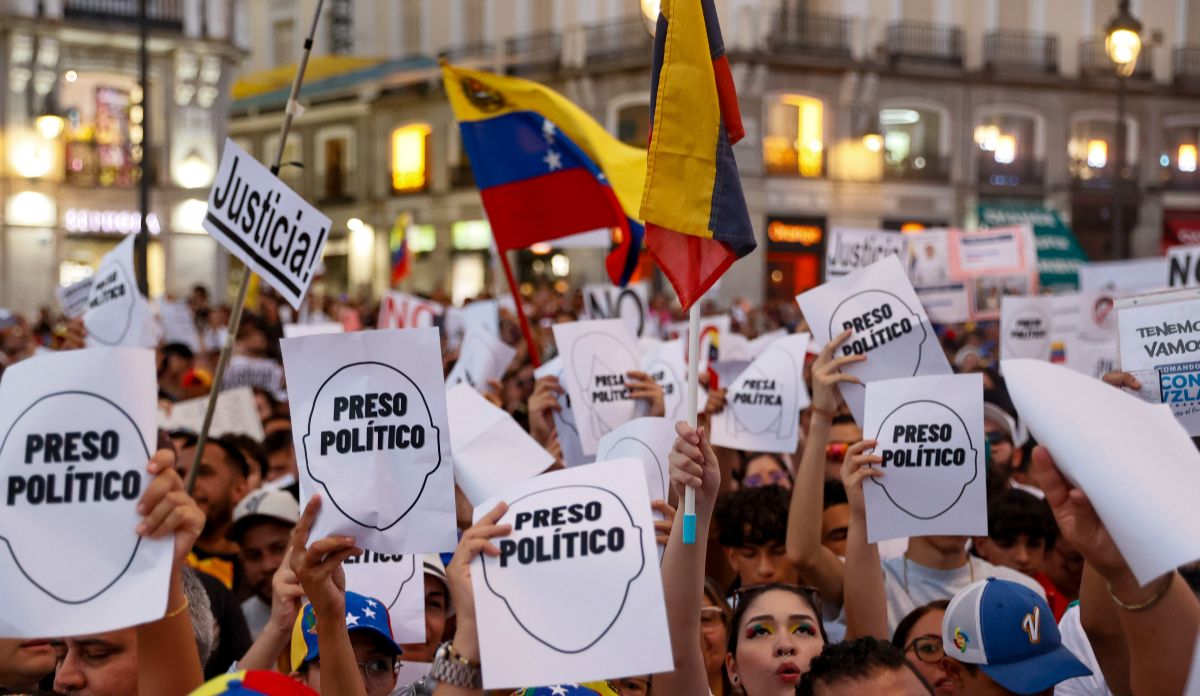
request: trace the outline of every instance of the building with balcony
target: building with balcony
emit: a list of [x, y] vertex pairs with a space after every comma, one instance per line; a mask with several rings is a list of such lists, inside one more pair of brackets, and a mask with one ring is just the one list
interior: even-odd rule
[[[1200, 221], [1200, 178], [1196, 170], [1200, 128], [1200, 44], [1200, 0], [1135, 3], [1146, 42], [1128, 87], [1126, 167], [1115, 167], [1116, 78], [1103, 48], [1104, 26], [1117, 9], [1112, 0], [716, 0], [748, 136], [734, 148], [761, 249], [733, 267], [720, 286], [723, 298], [786, 299], [820, 281], [825, 237], [833, 226], [909, 229], [922, 226], [974, 226], [978, 205], [1012, 201], [1055, 208], [1067, 218], [1091, 258], [1106, 259], [1115, 195], [1119, 191], [1134, 255], [1155, 254], [1181, 220]], [[489, 287], [495, 275], [486, 220], [435, 66], [438, 58], [542, 81], [577, 102], [626, 143], [647, 142], [651, 45], [637, 0], [331, 0], [329, 21], [318, 35], [317, 54], [339, 50], [372, 62], [306, 85], [301, 99], [308, 108], [286, 146], [284, 159], [305, 163], [286, 172], [300, 191], [323, 207], [339, 229], [326, 250], [327, 290], [383, 289], [387, 282], [387, 237], [396, 220], [412, 220], [409, 237], [415, 260], [407, 288], [417, 292], [447, 291], [460, 300]], [[252, 3], [247, 21], [258, 41], [245, 64], [244, 85], [293, 60], [315, 1]], [[273, 89], [234, 97], [230, 134], [264, 161], [272, 156], [288, 78], [286, 69]], [[523, 282], [557, 281], [565, 268], [574, 284], [603, 280], [603, 249], [549, 247], [520, 253], [517, 262]]]
[[54, 289], [90, 274], [102, 257], [126, 235], [140, 230], [139, 179], [144, 160], [151, 183], [148, 222], [151, 238], [146, 255], [150, 294], [184, 293], [197, 282], [211, 287], [221, 284], [226, 263], [216, 244], [200, 227], [228, 116], [230, 78], [245, 52], [235, 46], [232, 5], [222, 0], [150, 0], [146, 3], [148, 79], [145, 95], [140, 82], [138, 0], [0, 0], [0, 202], [0, 305], [26, 311], [54, 303]]

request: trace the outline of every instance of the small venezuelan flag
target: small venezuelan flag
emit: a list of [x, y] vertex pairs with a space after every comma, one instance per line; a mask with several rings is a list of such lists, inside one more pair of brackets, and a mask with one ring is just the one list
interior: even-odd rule
[[442, 74], [447, 95], [459, 124], [463, 143], [490, 222], [498, 249], [502, 252], [597, 229], [613, 229], [616, 243], [605, 264], [613, 284], [625, 285], [636, 269], [644, 231], [636, 216], [645, 172], [646, 152], [620, 142], [580, 108], [551, 89], [534, 82], [442, 64]]
[[390, 286], [396, 288], [399, 284], [408, 274], [410, 270], [410, 258], [408, 250], [407, 234], [411, 217], [406, 213], [401, 213], [394, 223], [389, 235], [389, 247], [391, 254], [392, 269]]
[[662, 0], [656, 31], [651, 89], [652, 128], [640, 216], [646, 223], [646, 246], [674, 287], [685, 310], [698, 300], [736, 260], [755, 250], [756, 243], [731, 146], [745, 135], [713, 0]]

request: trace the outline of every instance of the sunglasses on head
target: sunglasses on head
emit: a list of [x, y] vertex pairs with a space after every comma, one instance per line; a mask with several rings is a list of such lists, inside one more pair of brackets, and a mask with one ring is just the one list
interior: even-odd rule
[[787, 480], [788, 476], [786, 472], [779, 470], [775, 470], [765, 474], [754, 474], [744, 477], [743, 481], [743, 485], [748, 488], [760, 487], [770, 485], [777, 485]]

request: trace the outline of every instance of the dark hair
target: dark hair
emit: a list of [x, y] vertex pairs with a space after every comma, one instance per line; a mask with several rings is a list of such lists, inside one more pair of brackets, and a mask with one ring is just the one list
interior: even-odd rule
[[828, 480], [824, 482], [823, 503], [823, 509], [827, 509], [833, 506], [841, 504], [848, 504], [848, 498], [843, 483], [836, 480]]
[[1052, 549], [1058, 537], [1058, 529], [1052, 512], [1046, 501], [1020, 489], [1009, 489], [999, 494], [990, 501], [988, 512], [989, 528], [989, 538], [996, 540], [1013, 541], [1019, 535], [1024, 534], [1032, 540], [1044, 540], [1047, 549]]
[[[726, 626], [727, 635], [736, 629], [732, 626], [732, 618], [733, 612], [725, 597], [725, 593], [715, 580], [710, 577], [705, 577], [703, 589], [705, 598], [720, 610]], [[728, 694], [734, 693], [726, 670], [722, 669], [721, 674], [723, 686], [723, 693]]]
[[871, 636], [867, 636], [852, 640], [826, 645], [822, 652], [811, 661], [808, 672], [803, 675], [794, 692], [799, 696], [809, 696], [814, 693], [817, 683], [831, 685], [844, 680], [854, 680], [866, 678], [878, 671], [895, 671], [907, 669], [916, 676], [929, 693], [934, 693], [928, 683], [906, 660], [901, 650], [887, 642]]
[[175, 342], [166, 344], [161, 350], [165, 359], [173, 356], [182, 358], [189, 361], [194, 359], [194, 353], [188, 346], [182, 343]]
[[229, 440], [240, 450], [250, 466], [256, 468], [259, 476], [265, 476], [267, 468], [266, 454], [263, 448], [258, 441], [246, 434], [235, 434], [224, 436]]
[[930, 602], [911, 611], [899, 622], [892, 636], [892, 645], [903, 651], [909, 642], [909, 635], [917, 621], [933, 611], [938, 610], [945, 611], [949, 605], [949, 600], [942, 599]]
[[753, 452], [739, 451], [739, 466], [734, 468], [732, 473], [733, 477], [739, 484], [745, 479], [746, 468], [751, 461], [760, 457], [766, 457], [776, 464], [780, 470], [784, 472], [790, 482], [792, 480], [792, 476], [787, 465], [781, 456], [775, 453], [767, 452]]
[[286, 430], [278, 430], [265, 437], [262, 447], [266, 457], [293, 446], [293, 439], [291, 429]]
[[268, 420], [275, 415], [278, 401], [271, 392], [260, 387], [254, 387], [253, 391], [256, 396], [262, 396], [266, 401], [272, 414], [268, 417]]
[[813, 612], [822, 642], [828, 644], [828, 638], [823, 623], [819, 598], [815, 590], [785, 583], [770, 583], [770, 584], [750, 586], [741, 589], [734, 594], [735, 602], [732, 615], [730, 619], [727, 642], [727, 652], [735, 655], [739, 639], [739, 626], [751, 606], [762, 596], [769, 592], [778, 590], [788, 592], [802, 599]]
[[714, 520], [718, 529], [718, 544], [728, 548], [741, 548], [785, 543], [790, 496], [788, 491], [776, 485], [741, 489], [723, 494], [717, 500], [714, 512]]
[[[206, 446], [215, 446], [223, 451], [229, 464], [244, 477], [249, 476], [249, 465], [246, 459], [232, 438], [228, 436], [209, 438], [206, 442]], [[198, 443], [198, 435], [189, 431], [172, 431], [172, 437], [180, 437], [182, 441], [179, 447], [180, 453], [184, 449], [195, 447]], [[190, 468], [192, 462], [183, 462], [184, 466]]]

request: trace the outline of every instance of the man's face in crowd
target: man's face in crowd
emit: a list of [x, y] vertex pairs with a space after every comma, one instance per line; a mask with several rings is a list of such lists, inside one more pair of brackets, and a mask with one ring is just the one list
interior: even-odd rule
[[424, 574], [426, 639], [424, 643], [400, 645], [403, 651], [403, 660], [407, 662], [432, 662], [436, 651], [442, 641], [447, 619], [448, 593], [445, 585], [439, 580], [429, 575]]
[[1014, 460], [1016, 450], [1004, 427], [992, 420], [985, 419], [984, 424], [985, 436], [989, 440], [992, 459], [992, 465], [995, 471], [1006, 476], [1010, 474], [1017, 464]]
[[862, 431], [860, 427], [851, 422], [835, 424], [831, 426], [829, 440], [827, 445], [826, 468], [825, 480], [841, 481], [841, 471], [846, 447], [857, 442], [862, 439]]
[[1071, 543], [1060, 536], [1056, 541], [1054, 547], [1045, 553], [1044, 569], [1054, 586], [1067, 595], [1073, 597], [1078, 596], [1084, 562], [1083, 557]]
[[[397, 676], [392, 665], [396, 664], [396, 658], [386, 648], [379, 637], [366, 631], [351, 631], [350, 639], [355, 658], [363, 677], [367, 696], [387, 696], [394, 690]], [[310, 664], [307, 669], [296, 677], [319, 694], [321, 690], [320, 681], [320, 667], [319, 660]]]
[[1015, 538], [995, 539], [987, 537], [976, 538], [975, 543], [980, 556], [994, 564], [1012, 568], [1032, 577], [1043, 570], [1046, 553], [1045, 539], [1031, 538], [1025, 534], [1018, 534]]
[[[230, 523], [233, 509], [247, 492], [246, 481], [241, 472], [236, 470], [221, 447], [210, 444], [205, 447], [199, 467], [192, 496], [199, 507], [206, 514], [205, 528], [202, 536], [208, 536], [222, 529]], [[195, 446], [183, 449], [176, 461], [182, 477], [186, 477], [186, 471], [195, 458]]]
[[267, 459], [268, 463], [268, 468], [266, 478], [269, 481], [274, 481], [288, 474], [298, 476], [298, 470], [294, 447], [289, 446], [269, 454]]
[[263, 520], [247, 528], [243, 533], [239, 543], [239, 555], [246, 580], [260, 598], [269, 603], [272, 596], [272, 579], [282, 562], [288, 547], [292, 526], [279, 521]]
[[891, 696], [928, 696], [929, 691], [912, 670], [905, 666], [894, 668], [876, 668], [863, 677], [841, 679], [831, 684], [819, 682], [815, 685], [814, 692], [815, 696], [873, 696], [879, 694], [887, 694]]
[[33, 689], [40, 680], [53, 671], [56, 661], [56, 655], [53, 647], [47, 640], [0, 639], [0, 687], [6, 687], [10, 689]]
[[72, 696], [127, 696], [137, 693], [137, 645], [135, 629], [129, 628], [114, 632], [65, 639], [58, 648], [58, 668], [54, 681], [54, 690]]
[[845, 503], [840, 503], [825, 508], [822, 515], [821, 543], [840, 557], [846, 557], [846, 544], [850, 511], [849, 505]]
[[736, 572], [743, 586], [781, 582], [794, 584], [798, 582], [798, 574], [792, 563], [788, 560], [784, 543], [754, 545], [724, 549], [729, 563]]

